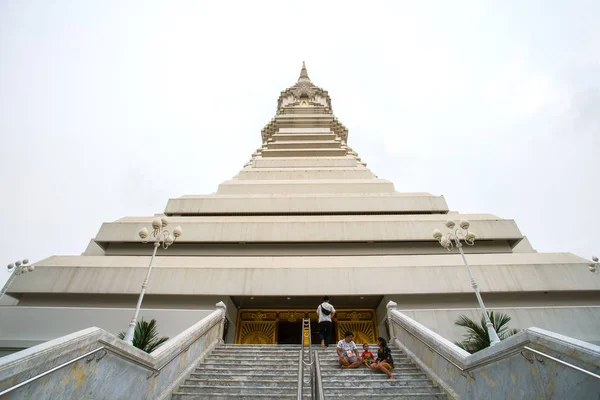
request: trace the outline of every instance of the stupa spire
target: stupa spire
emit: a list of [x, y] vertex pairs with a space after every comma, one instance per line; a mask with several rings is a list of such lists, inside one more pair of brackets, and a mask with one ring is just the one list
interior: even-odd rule
[[305, 62], [303, 61], [300, 75], [297, 82], [292, 86], [281, 92], [278, 101], [278, 111], [279, 113], [283, 112], [283, 107], [324, 107], [323, 112], [327, 113], [331, 113], [331, 99], [326, 91], [316, 86], [310, 79], [308, 75]]
[[309, 78], [305, 64], [304, 60], [302, 63], [302, 67], [299, 79], [298, 78], [299, 83], [301, 81], [309, 81], [310, 83], [310, 78]]

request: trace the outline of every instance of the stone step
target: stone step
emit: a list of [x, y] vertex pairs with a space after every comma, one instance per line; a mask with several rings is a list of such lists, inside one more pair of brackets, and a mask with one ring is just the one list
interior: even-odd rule
[[334, 140], [306, 140], [298, 141], [294, 140], [286, 141], [274, 141], [268, 143], [268, 149], [286, 149], [309, 148], [341, 148], [341, 141], [333, 139]]
[[[322, 380], [331, 379], [343, 379], [341, 377], [352, 376], [362, 377], [382, 373], [378, 371], [369, 370], [365, 369], [346, 369], [326, 370], [322, 370]], [[391, 371], [394, 377], [403, 377], [410, 376], [405, 373], [420, 373], [421, 371], [416, 367], [414, 368], [405, 368], [401, 369], [397, 368]]]
[[[213, 351], [226, 349], [228, 350], [255, 351], [283, 351], [281, 352], [290, 351], [299, 351], [303, 347], [300, 345], [286, 345], [283, 347], [276, 347], [269, 345], [222, 345], [218, 347]], [[308, 351], [309, 346], [305, 346], [304, 349]], [[313, 345], [313, 349], [317, 349], [317, 347]], [[239, 346], [241, 347], [234, 347]]]
[[262, 157], [306, 157], [310, 156], [315, 157], [344, 156], [347, 154], [347, 149], [335, 148], [326, 149], [318, 148], [303, 148], [301, 149], [266, 149], [262, 151]]
[[[317, 350], [320, 352], [331, 352], [336, 353], [337, 349], [336, 345], [332, 344], [325, 348], [318, 347]], [[404, 352], [398, 349], [393, 348], [389, 350], [391, 350], [392, 354], [404, 354]], [[371, 352], [375, 355], [377, 355], [377, 348], [370, 348], [370, 352]], [[362, 347], [358, 345], [358, 349], [361, 354], [363, 351]]]
[[[355, 374], [364, 375], [368, 374], [379, 373], [380, 372], [372, 370], [365, 367], [359, 368], [350, 369], [332, 368], [333, 369], [325, 368], [321, 368], [322, 376], [335, 376], [341, 374]], [[417, 366], [408, 366], [404, 367], [398, 367], [393, 369], [392, 372], [400, 374], [406, 372], [421, 372]]]
[[[268, 352], [257, 354], [256, 352], [242, 353], [211, 353], [206, 359], [232, 359], [239, 360], [258, 361], [263, 359], [272, 360], [298, 360], [300, 351], [292, 353], [266, 353]], [[308, 358], [309, 353], [305, 353], [306, 358]]]
[[[375, 388], [380, 387], [380, 385], [385, 385], [389, 386], [390, 381], [385, 374], [381, 373], [367, 379], [354, 380], [348, 379], [323, 381], [324, 385], [330, 388], [334, 388], [336, 387], [341, 388], [354, 386], [358, 383], [362, 385], [368, 385]], [[425, 376], [421, 377], [409, 377], [397, 378], [393, 383], [397, 385], [417, 385], [430, 384], [430, 379]]]
[[244, 355], [253, 354], [280, 354], [284, 355], [297, 354], [300, 352], [300, 348], [296, 348], [292, 350], [265, 349], [233, 349], [229, 348], [225, 349], [220, 348], [215, 350], [210, 354], [246, 354]]
[[268, 347], [281, 349], [292, 348], [299, 348], [302, 346], [301, 343], [295, 344], [241, 344], [225, 343], [218, 346], [218, 348], [225, 348], [229, 347], [236, 348], [248, 348], [252, 347], [265, 348], [270, 348]]
[[[339, 357], [337, 354], [329, 354], [327, 355], [319, 354], [319, 358], [321, 362], [334, 361], [338, 361]], [[412, 361], [412, 359], [406, 356], [402, 355], [392, 355], [394, 362], [401, 361], [403, 362]]]
[[446, 400], [447, 398], [445, 394], [440, 392], [434, 394], [418, 393], [407, 393], [396, 395], [398, 394], [388, 395], [390, 394], [369, 393], [366, 395], [364, 393], [359, 395], [349, 395], [344, 393], [328, 394], [325, 397], [328, 399], [342, 398], [345, 400], [364, 400], [366, 396], [369, 399], [374, 398], [380, 400], [396, 400], [400, 399], [409, 400]]
[[230, 371], [225, 372], [220, 370], [218, 373], [204, 372], [193, 372], [190, 376], [190, 378], [197, 379], [204, 379], [208, 380], [215, 379], [221, 379], [228, 378], [226, 379], [245, 380], [261, 379], [272, 380], [280, 380], [297, 379], [297, 370], [293, 371], [289, 371], [265, 372], [265, 373], [254, 370], [247, 372], [243, 371], [234, 373]]
[[[324, 357], [320, 355], [319, 356], [319, 357], [321, 364], [332, 363], [339, 363], [338, 359], [340, 358], [336, 355], [328, 356]], [[404, 362], [412, 362], [411, 358], [400, 356], [396, 356], [398, 357], [393, 357], [393, 359], [395, 363]]]
[[276, 372], [282, 374], [288, 372], [297, 374], [298, 369], [297, 365], [290, 366], [286, 365], [280, 366], [275, 366], [271, 364], [267, 366], [263, 366], [259, 367], [251, 365], [243, 365], [221, 366], [208, 366], [205, 364], [201, 364], [196, 367], [195, 372], [214, 373], [223, 373], [227, 374], [229, 372], [239, 374], [251, 374], [257, 371], [262, 371], [266, 373], [272, 373]]
[[302, 345], [246, 345], [228, 344], [224, 344], [215, 349], [216, 350], [226, 349], [247, 350], [268, 350], [289, 351], [295, 351], [300, 350], [301, 346]]
[[[324, 349], [320, 348], [318, 348], [319, 354], [326, 353], [330, 353], [334, 354], [337, 352], [337, 348], [333, 346]], [[405, 354], [405, 353], [399, 350], [393, 350], [391, 351], [392, 355], [396, 355]], [[375, 350], [376, 351], [371, 351], [376, 357], [377, 355], [377, 351]], [[360, 347], [359, 349], [359, 353], [362, 353], [363, 351]]]
[[[324, 361], [320, 359], [320, 364], [322, 368], [331, 369], [340, 369], [340, 365], [338, 359], [328, 360]], [[408, 366], [412, 366], [416, 365], [412, 361], [408, 360], [407, 361], [401, 360], [397, 361], [395, 360], [394, 364], [395, 368], [402, 368]], [[363, 364], [362, 363], [358, 369], [363, 368], [368, 370], [370, 368]]]
[[379, 394], [404, 394], [408, 393], [413, 394], [419, 393], [428, 394], [433, 394], [440, 393], [439, 387], [431, 384], [427, 385], [410, 385], [396, 384], [396, 381], [388, 381], [383, 384], [374, 386], [368, 385], [356, 384], [352, 386], [344, 387], [334, 387], [324, 384], [323, 389], [327, 392], [327, 396], [338, 393], [353, 396], [357, 396], [361, 394], [371, 393], [371, 392]]
[[243, 387], [220, 386], [216, 385], [212, 386], [191, 386], [183, 384], [178, 388], [177, 392], [200, 394], [222, 393], [242, 395], [253, 394], [265, 394], [269, 393], [274, 394], [297, 394], [297, 385], [281, 385], [278, 387], [261, 386]]
[[[385, 377], [385, 374], [376, 371], [352, 372], [356, 370], [340, 370], [341, 374], [332, 373], [326, 374], [322, 374], [322, 378], [323, 382], [328, 382], [346, 379], [371, 379], [372, 377], [379, 376]], [[408, 371], [403, 371], [393, 370], [392, 373], [396, 379], [411, 379], [414, 377], [423, 378], [423, 377], [427, 378], [426, 374], [421, 371], [417, 368], [415, 368]]]
[[184, 384], [187, 387], [195, 386], [200, 387], [211, 387], [215, 386], [228, 387], [257, 387], [255, 386], [264, 387], [278, 387], [290, 386], [297, 387], [297, 380], [295, 376], [291, 380], [288, 375], [288, 379], [259, 379], [255, 377], [251, 377], [250, 379], [223, 379], [223, 377], [214, 379], [194, 379], [196, 378], [187, 379]]
[[[331, 351], [333, 350], [326, 349], [328, 350], [318, 350], [319, 356], [323, 356], [325, 357], [330, 356], [334, 356], [338, 353], [337, 352], [336, 350]], [[406, 354], [400, 351], [392, 351], [392, 357], [407, 357]], [[373, 351], [373, 353], [376, 359], [378, 353], [374, 352]], [[362, 351], [359, 351], [359, 355], [362, 354]]]
[[[337, 372], [341, 370], [341, 371], [348, 370], [348, 368], [342, 369], [339, 364], [335, 364], [327, 365], [321, 364], [321, 372], [329, 372], [333, 371]], [[400, 370], [403, 368], [408, 368], [413, 369], [418, 367], [414, 364], [410, 363], [395, 363], [395, 368], [392, 370]], [[362, 365], [357, 368], [353, 368], [353, 370], [364, 371], [368, 372], [373, 370]]]
[[283, 366], [288, 367], [293, 366], [298, 367], [298, 360], [297, 356], [295, 360], [284, 359], [275, 361], [264, 360], [226, 360], [228, 361], [217, 359], [204, 361], [201, 365], [206, 365], [211, 367], [215, 366], [231, 366], [231, 368], [241, 367], [248, 366], [253, 366], [258, 368], [262, 368], [273, 367], [275, 363], [278, 366]]
[[[369, 345], [369, 350], [374, 353], [376, 353], [379, 347], [375, 344], [366, 343]], [[330, 343], [328, 347], [326, 349], [336, 348], [338, 342], [334, 342], [336, 343]], [[359, 343], [355, 343], [359, 349], [361, 352], [363, 348], [363, 344]], [[390, 350], [395, 351], [401, 351], [399, 348], [390, 346]], [[317, 347], [321, 348], [319, 344], [313, 344], [314, 347]]]
[[[330, 352], [332, 353], [326, 352], [319, 352], [318, 354], [321, 359], [335, 359], [339, 357], [337, 353], [338, 352]], [[394, 360], [398, 358], [409, 358], [408, 356], [403, 353], [392, 353], [392, 356]], [[377, 357], [376, 353], [374, 358], [378, 358]], [[359, 353], [359, 356], [361, 356], [361, 353]]]
[[216, 356], [212, 355], [207, 357], [204, 363], [208, 364], [212, 364], [216, 363], [225, 365], [233, 363], [242, 364], [270, 364], [274, 363], [281, 364], [293, 364], [298, 365], [299, 355], [288, 356], [284, 357], [272, 356], [235, 356], [231, 355], [225, 356]]
[[[246, 361], [260, 361], [271, 362], [290, 361], [294, 361], [297, 365], [299, 353], [297, 354], [292, 354], [280, 356], [281, 355], [261, 355], [257, 356], [256, 354], [252, 355], [240, 354], [241, 355], [231, 354], [212, 354], [206, 358], [206, 362], [222, 361], [225, 363], [229, 362]], [[308, 359], [308, 354], [305, 354], [306, 358]]]
[[[337, 351], [332, 351], [326, 350], [328, 351], [319, 351], [318, 353], [321, 358], [333, 357], [337, 357]], [[400, 357], [408, 357], [405, 353], [401, 352], [392, 352], [392, 356], [393, 358]], [[377, 357], [377, 353], [374, 353], [375, 358]], [[359, 355], [363, 354], [359, 351]]]
[[225, 355], [278, 355], [288, 357], [300, 353], [300, 348], [292, 350], [265, 350], [253, 349], [247, 350], [225, 349], [215, 350], [210, 354]]
[[[321, 361], [321, 369], [325, 368], [329, 368], [340, 369], [340, 362], [337, 360], [334, 360], [330, 361]], [[407, 367], [411, 367], [415, 365], [415, 363], [411, 362], [394, 362], [394, 367], [397, 368]], [[365, 365], [363, 364], [362, 366], [357, 368], [361, 368], [370, 369]], [[298, 364], [298, 362], [295, 363]]]
[[[297, 398], [297, 394], [271, 394], [267, 393], [259, 394], [246, 394], [246, 395], [222, 393], [202, 393], [202, 394], [178, 392], [174, 392], [172, 396], [172, 400], [221, 400], [226, 399], [247, 400], [288, 398]], [[310, 399], [310, 394], [304, 394], [303, 398]]]
[[275, 134], [270, 137], [276, 142], [278, 141], [301, 140], [309, 140], [307, 141], [316, 140], [332, 140], [336, 139], [336, 135], [332, 132], [328, 133], [322, 132], [324, 133], [299, 133], [293, 134], [295, 133]]

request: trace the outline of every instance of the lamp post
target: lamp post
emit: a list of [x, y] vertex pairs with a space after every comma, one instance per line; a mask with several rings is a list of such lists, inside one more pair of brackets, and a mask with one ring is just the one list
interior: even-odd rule
[[593, 263], [590, 263], [588, 269], [589, 267], [589, 271], [595, 274], [599, 274], [600, 272], [600, 267], [599, 258], [595, 256], [592, 256], [592, 259]]
[[24, 274], [28, 272], [33, 272], [35, 268], [32, 264], [28, 266], [29, 260], [24, 258], [22, 261], [17, 261], [8, 265], [7, 268], [10, 276], [6, 283], [3, 287], [0, 296], [0, 300], [2, 299], [11, 284], [16, 278], [18, 276]]
[[454, 221], [448, 220], [445, 225], [450, 231], [444, 236], [440, 230], [435, 229], [432, 236], [445, 248], [450, 251], [455, 247], [459, 250], [470, 277], [471, 285], [474, 290], [481, 309], [483, 313], [490, 341], [490, 347], [500, 343], [500, 339], [491, 322], [484, 304], [477, 284], [471, 272], [470, 267], [465, 256], [462, 246], [461, 239], [469, 246], [473, 246], [475, 241], [476, 236], [473, 232], [469, 230], [470, 225], [469, 221], [464, 220], [459, 223], [458, 229]]
[[146, 227], [142, 228], [138, 233], [143, 243], [148, 243], [154, 237], [154, 247], [153, 252], [145, 279], [144, 279], [134, 315], [130, 323], [125, 336], [123, 340], [127, 343], [132, 344], [137, 319], [145, 292], [148, 285], [151, 273], [153, 261], [159, 247], [162, 246], [165, 250], [177, 240], [182, 234], [182, 230], [180, 226], [175, 227], [172, 232], [166, 229], [169, 220], [165, 217], [158, 218], [158, 217], [153, 220], [152, 225], [153, 230], [151, 239], [149, 237], [150, 233]]

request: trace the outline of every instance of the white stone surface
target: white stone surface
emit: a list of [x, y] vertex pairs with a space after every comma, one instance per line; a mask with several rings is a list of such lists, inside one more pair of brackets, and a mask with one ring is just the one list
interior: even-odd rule
[[[447, 216], [437, 215], [359, 215], [347, 216], [341, 215], [309, 216], [225, 216], [207, 218], [201, 217], [173, 218], [173, 223], [180, 225], [186, 234], [181, 238], [182, 242], [306, 242], [423, 241], [433, 242], [432, 234], [433, 230], [442, 226]], [[517, 243], [523, 236], [513, 220], [500, 220], [489, 217], [472, 215], [471, 220], [480, 240], [511, 240]], [[149, 224], [152, 218], [122, 220], [103, 224], [95, 239], [98, 242], [139, 242], [138, 231]]]
[[[155, 261], [152, 280], [148, 290], [149, 294], [241, 295], [254, 296], [295, 295], [349, 295], [465, 293], [473, 293], [467, 273], [459, 255], [439, 255], [400, 256], [270, 257], [158, 257]], [[573, 291], [600, 290], [600, 281], [587, 279], [585, 260], [567, 253], [523, 253], [519, 254], [469, 254], [473, 272], [483, 292]], [[52, 257], [38, 263], [38, 272], [17, 283], [14, 290], [20, 292], [81, 293], [137, 293], [146, 271], [148, 257], [90, 257], [77, 256], [73, 257]], [[384, 280], [375, 285], [364, 276], [384, 276]]]
[[393, 343], [405, 351], [414, 362], [446, 390], [450, 397], [456, 399], [495, 399], [554, 398], [585, 399], [594, 398], [600, 391], [600, 380], [597, 375], [600, 365], [600, 347], [563, 335], [537, 328], [528, 328], [494, 346], [469, 354], [428, 327], [396, 309], [396, 303], [389, 302], [387, 313]]
[[297, 193], [293, 194], [216, 195], [194, 196], [183, 196], [179, 198], [170, 199], [165, 210], [167, 214], [181, 215], [190, 214], [232, 213], [306, 213], [325, 212], [338, 213], [343, 212], [352, 213], [396, 212], [409, 213], [444, 213], [449, 210], [443, 197], [420, 193], [401, 194], [395, 193], [377, 193], [373, 194], [359, 193], [333, 194], [315, 193], [311, 194]]
[[218, 194], [244, 194], [267, 193], [370, 193], [393, 192], [394, 188], [392, 183], [386, 180], [374, 178], [370, 180], [362, 179], [299, 179], [282, 181], [276, 180], [247, 181], [241, 180], [234, 180], [226, 181], [219, 185]]
[[222, 303], [218, 303], [215, 310], [159, 347], [149, 354], [126, 343], [108, 332], [96, 327], [88, 328], [4, 357], [0, 361], [0, 390], [6, 399], [79, 399], [86, 398], [111, 399], [121, 398], [134, 399], [155, 399], [164, 400], [171, 397], [171, 393], [206, 355], [222, 342], [226, 306]]
[[[249, 148], [250, 159], [239, 161], [243, 166], [237, 175], [222, 183], [215, 194], [184, 196], [170, 200], [165, 210], [173, 226], [181, 225], [184, 235], [167, 251], [158, 251], [148, 292], [149, 296], [161, 296], [167, 309], [182, 296], [200, 297], [209, 295], [230, 296], [347, 296], [376, 295], [401, 301], [409, 296], [429, 296], [432, 303], [448, 295], [447, 310], [464, 306], [460, 294], [473, 293], [463, 263], [457, 252], [449, 254], [432, 238], [433, 229], [443, 229], [446, 220], [468, 219], [477, 235], [475, 247], [465, 249], [475, 277], [483, 293], [498, 294], [495, 307], [512, 310], [520, 326], [542, 325], [561, 332], [562, 325], [574, 329], [575, 334], [593, 341], [600, 340], [600, 329], [583, 322], [590, 317], [588, 311], [557, 311], [560, 306], [580, 307], [597, 306], [593, 295], [600, 297], [600, 280], [591, 278], [584, 259], [571, 254], [557, 253], [537, 253], [513, 220], [492, 215], [449, 212], [445, 199], [440, 194], [396, 192], [393, 184], [369, 169], [348, 142], [348, 130], [333, 116], [328, 93], [312, 84], [307, 76], [280, 94], [276, 116], [259, 132], [263, 143], [254, 151]], [[10, 290], [24, 305], [59, 298], [68, 306], [77, 307], [79, 302], [105, 301], [112, 304], [120, 296], [137, 294], [146, 273], [151, 246], [139, 243], [138, 230], [149, 226], [154, 216], [121, 218], [117, 221], [104, 223], [83, 256], [53, 256], [38, 263], [36, 273], [20, 278]], [[452, 312], [415, 311], [415, 318], [426, 318], [438, 330], [452, 336]], [[542, 304], [546, 292], [563, 293], [550, 305]], [[522, 311], [535, 304], [538, 311]], [[65, 296], [73, 296], [70, 305]]]
[[[508, 315], [512, 318], [509, 324], [509, 328], [522, 330], [528, 328], [537, 327], [587, 342], [600, 345], [600, 338], [596, 333], [600, 319], [600, 305], [594, 306], [525, 307], [488, 308], [488, 311], [500, 312]], [[465, 315], [475, 321], [479, 321], [482, 314], [480, 310], [475, 308], [467, 309], [399, 310], [404, 314], [452, 341], [462, 341], [466, 330], [453, 324], [460, 315]], [[568, 324], [563, 323], [568, 320]]]
[[[39, 344], [84, 329], [95, 326], [115, 335], [126, 330], [134, 312], [134, 308], [106, 308], [84, 307], [0, 307], [0, 321], [10, 321], [9, 325], [4, 322], [0, 328], [0, 347], [24, 348]], [[179, 309], [151, 309], [141, 308], [138, 320], [142, 318], [147, 321], [156, 318], [158, 325], [158, 331], [161, 336], [174, 337], [211, 313], [214, 309], [191, 310]]]

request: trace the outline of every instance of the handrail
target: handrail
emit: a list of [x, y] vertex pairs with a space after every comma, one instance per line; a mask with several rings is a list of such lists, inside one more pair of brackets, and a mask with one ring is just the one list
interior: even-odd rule
[[[49, 374], [84, 358], [103, 350], [117, 356], [127, 360], [142, 367], [151, 371], [152, 373], [146, 378], [149, 379], [154, 375], [158, 375], [162, 369], [181, 354], [186, 351], [202, 337], [209, 329], [204, 332], [186, 346], [178, 351], [170, 358], [158, 368], [150, 366], [125, 353], [111, 348], [104, 345], [59, 365], [48, 370], [0, 392], [0, 396], [11, 392], [23, 386]], [[214, 327], [213, 324], [210, 328]], [[103, 356], [98, 359], [104, 358]]]
[[[600, 380], [600, 376], [581, 368], [561, 360], [555, 358], [547, 354], [530, 348], [524, 345], [518, 347], [500, 356], [494, 357], [476, 364], [467, 368], [463, 368], [447, 357], [438, 350], [413, 333], [409, 328], [404, 330], [420, 341], [437, 354], [453, 365], [462, 372], [468, 372], [496, 361], [502, 360], [522, 351], [524, 349], [540, 355], [547, 358], [560, 363], [566, 366], [589, 375], [594, 377]], [[392, 314], [392, 316], [392, 322], [394, 319]]]
[[298, 400], [302, 400], [303, 396], [303, 375], [304, 365], [303, 361], [304, 353], [303, 347], [299, 353], [298, 371], [297, 392], [297, 398]]
[[[316, 373], [314, 360], [310, 366], [309, 365], [310, 373], [310, 377], [311, 395], [311, 399], [314, 399], [313, 400], [317, 398], [316, 387]], [[311, 354], [311, 358], [312, 356], [312, 352], [314, 351], [311, 347], [309, 351]]]
[[1, 392], [0, 391], [0, 396], [4, 395], [13, 391], [21, 387], [42, 377], [62, 368], [75, 362], [81, 359], [89, 356], [97, 352], [106, 349], [102, 346], [93, 350], [64, 363], [44, 372], [26, 380]]
[[569, 367], [596, 378], [600, 380], [600, 375], [595, 374], [591, 372], [576, 366], [570, 364], [561, 360], [548, 355], [531, 348], [524, 346], [523, 348], [536, 354], [537, 354]]
[[322, 400], [325, 398], [322, 383], [322, 378], [320, 366], [320, 362], [318, 352], [315, 352], [315, 373], [316, 399], [318, 400]]
[[309, 350], [308, 352], [309, 356], [309, 362], [304, 364], [307, 365], [312, 365], [313, 363], [313, 358], [311, 348], [312, 350], [312, 334], [310, 322], [310, 319], [303, 319], [302, 334], [303, 334], [302, 345], [302, 349], [304, 352], [305, 343]]
[[[311, 370], [311, 397], [315, 398], [314, 397], [314, 385], [312, 382], [314, 375], [313, 370], [314, 372], [313, 366], [314, 364], [312, 346], [312, 336], [310, 320], [305, 318], [302, 321], [301, 343], [301, 347], [299, 360], [298, 387], [298, 400], [301, 400], [303, 396], [303, 391], [304, 365], [310, 366]], [[308, 346], [309, 363], [304, 362], [305, 346]]]

